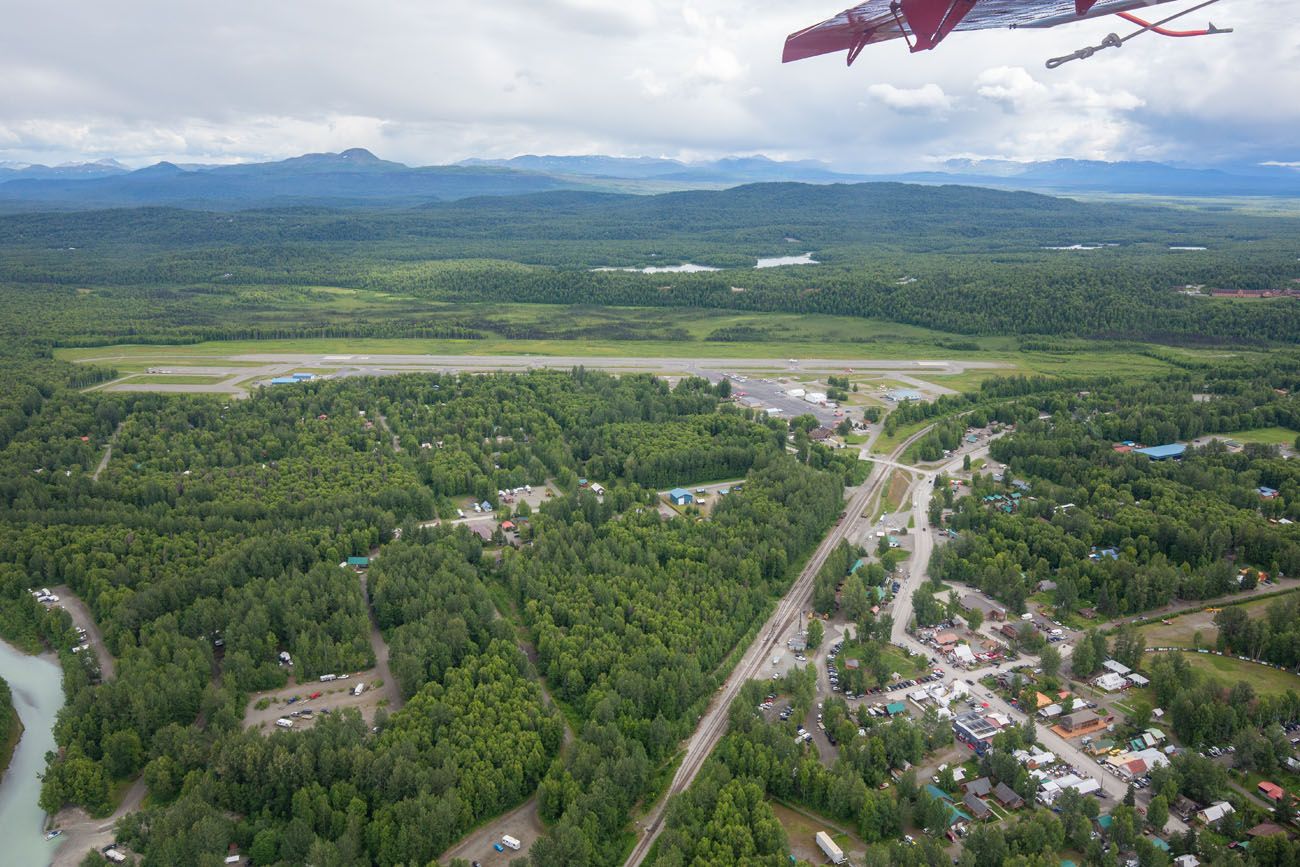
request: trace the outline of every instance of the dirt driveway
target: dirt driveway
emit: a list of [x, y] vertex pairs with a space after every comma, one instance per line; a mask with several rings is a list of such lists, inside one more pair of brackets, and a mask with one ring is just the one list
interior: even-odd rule
[[87, 606], [66, 584], [51, 588], [60, 598], [59, 605], [67, 610], [75, 626], [85, 629], [87, 634], [86, 642], [95, 654], [104, 680], [112, 680], [115, 675], [115, 661], [105, 646], [102, 635]]
[[[377, 663], [372, 669], [348, 675], [347, 679], [324, 682], [316, 680], [299, 683], [293, 677], [285, 687], [251, 695], [245, 712], [244, 727], [271, 729], [277, 719], [296, 711], [312, 710], [312, 719], [294, 718], [294, 729], [309, 728], [321, 717], [323, 708], [333, 712], [349, 707], [357, 708], [368, 723], [373, 725], [376, 710], [382, 706], [392, 714], [403, 704], [400, 690], [389, 666], [389, 651], [375, 620], [369, 597], [367, 579], [364, 573], [359, 576], [370, 620], [369, 640]], [[367, 686], [361, 695], [353, 695], [352, 691], [362, 682]], [[269, 699], [269, 706], [260, 709], [256, 706], [264, 699]], [[314, 700], [307, 697], [319, 691], [322, 695]], [[289, 700], [295, 697], [299, 699], [290, 705]]]
[[114, 825], [121, 817], [139, 808], [147, 790], [142, 778], [138, 778], [129, 788], [117, 809], [107, 818], [95, 819], [79, 808], [67, 808], [55, 816], [51, 826], [63, 829], [63, 841], [56, 851], [50, 867], [73, 867], [80, 864], [89, 850], [99, 850], [116, 840]]
[[[517, 808], [491, 821], [468, 835], [448, 850], [437, 860], [444, 865], [456, 857], [470, 862], [477, 861], [484, 867], [506, 867], [512, 859], [526, 855], [532, 844], [542, 835], [544, 830], [538, 816], [536, 795]], [[521, 841], [521, 849], [517, 852], [507, 848], [502, 852], [495, 851], [493, 847], [506, 833]]]

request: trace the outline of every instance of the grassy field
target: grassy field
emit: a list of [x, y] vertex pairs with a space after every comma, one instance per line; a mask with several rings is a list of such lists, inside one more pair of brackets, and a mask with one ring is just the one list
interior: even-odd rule
[[1214, 435], [1220, 438], [1233, 440], [1244, 443], [1254, 443], [1270, 445], [1282, 445], [1291, 446], [1295, 444], [1300, 433], [1283, 427], [1274, 426], [1255, 430], [1230, 432]]
[[902, 651], [892, 646], [885, 646], [881, 652], [881, 657], [891, 665], [891, 672], [897, 672], [907, 678], [913, 677], [922, 673], [930, 668], [926, 658], [920, 655], [907, 655]]
[[1290, 672], [1226, 656], [1218, 656], [1213, 654], [1185, 653], [1184, 657], [1194, 669], [1205, 672], [1224, 684], [1230, 685], [1238, 681], [1246, 681], [1260, 694], [1281, 694], [1289, 690], [1300, 692], [1300, 678]]
[[[1143, 626], [1141, 632], [1148, 646], [1194, 647], [1193, 637], [1198, 630], [1201, 634], [1201, 647], [1213, 648], [1219, 630], [1213, 623], [1214, 613], [1201, 610], [1171, 618], [1168, 624], [1162, 622]], [[1251, 618], [1262, 617], [1272, 602], [1291, 594], [1281, 594], [1236, 604], [1244, 609]]]
[[838, 828], [829, 821], [805, 810], [774, 799], [770, 803], [776, 817], [786, 831], [792, 853], [795, 857], [817, 864], [826, 863], [826, 858], [815, 842], [815, 834], [820, 831], [827, 831], [838, 846], [849, 855], [865, 854], [866, 846], [858, 837]]
[[874, 445], [872, 451], [878, 454], [889, 454], [903, 442], [933, 422], [924, 420], [910, 425], [901, 426], [894, 431], [892, 435], [881, 432]]

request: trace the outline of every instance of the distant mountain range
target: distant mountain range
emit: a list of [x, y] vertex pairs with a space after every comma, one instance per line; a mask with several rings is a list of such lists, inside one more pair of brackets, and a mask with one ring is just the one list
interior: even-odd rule
[[907, 173], [890, 178], [921, 183], [971, 183], [984, 186], [1044, 191], [1110, 193], [1176, 196], [1275, 196], [1288, 197], [1300, 195], [1300, 171], [1290, 167], [1241, 164], [1221, 169], [1199, 169], [1176, 167], [1154, 162], [1109, 162], [1062, 159], [1050, 161], [1023, 163], [993, 160], [978, 161], [954, 160], [946, 162], [942, 171]]
[[161, 163], [134, 171], [113, 160], [51, 167], [0, 162], [0, 210], [86, 209], [151, 205], [228, 210], [277, 206], [402, 207], [482, 196], [504, 196], [564, 190], [647, 193], [689, 189], [713, 189], [763, 182], [846, 183], [897, 181], [925, 184], [957, 184], [1043, 192], [1090, 194], [1108, 193], [1165, 196], [1300, 196], [1300, 171], [1286, 166], [1242, 165], [1216, 169], [1191, 169], [1150, 162], [1111, 162], [1064, 160], [1030, 163], [954, 160], [935, 171], [864, 175], [842, 173], [816, 161], [779, 161], [758, 155], [688, 163], [669, 159], [598, 156], [523, 156], [502, 160], [466, 160], [454, 165], [415, 167], [378, 158], [366, 149], [356, 148], [337, 153], [309, 154], [275, 162], [216, 166]]

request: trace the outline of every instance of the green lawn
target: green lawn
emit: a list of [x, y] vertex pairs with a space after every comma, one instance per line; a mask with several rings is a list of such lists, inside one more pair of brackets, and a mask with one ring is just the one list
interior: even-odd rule
[[1213, 654], [1185, 653], [1184, 656], [1194, 669], [1202, 671], [1227, 684], [1243, 681], [1250, 683], [1259, 694], [1282, 694], [1289, 690], [1300, 692], [1300, 678], [1290, 672], [1226, 656], [1221, 657]]
[[1254, 443], [1270, 445], [1283, 445], [1290, 446], [1294, 445], [1300, 432], [1278, 426], [1245, 431], [1237, 431], [1213, 435], [1220, 438], [1233, 440], [1244, 443]]

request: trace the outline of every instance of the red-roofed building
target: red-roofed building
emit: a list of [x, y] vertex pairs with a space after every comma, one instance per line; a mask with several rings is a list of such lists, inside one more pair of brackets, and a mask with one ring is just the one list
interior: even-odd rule
[[1267, 781], [1263, 781], [1258, 784], [1258, 789], [1262, 795], [1274, 801], [1280, 801], [1286, 792], [1278, 785]]
[[501, 523], [501, 529], [504, 531], [512, 531], [516, 530], [516, 526], [511, 520], [507, 520]]

